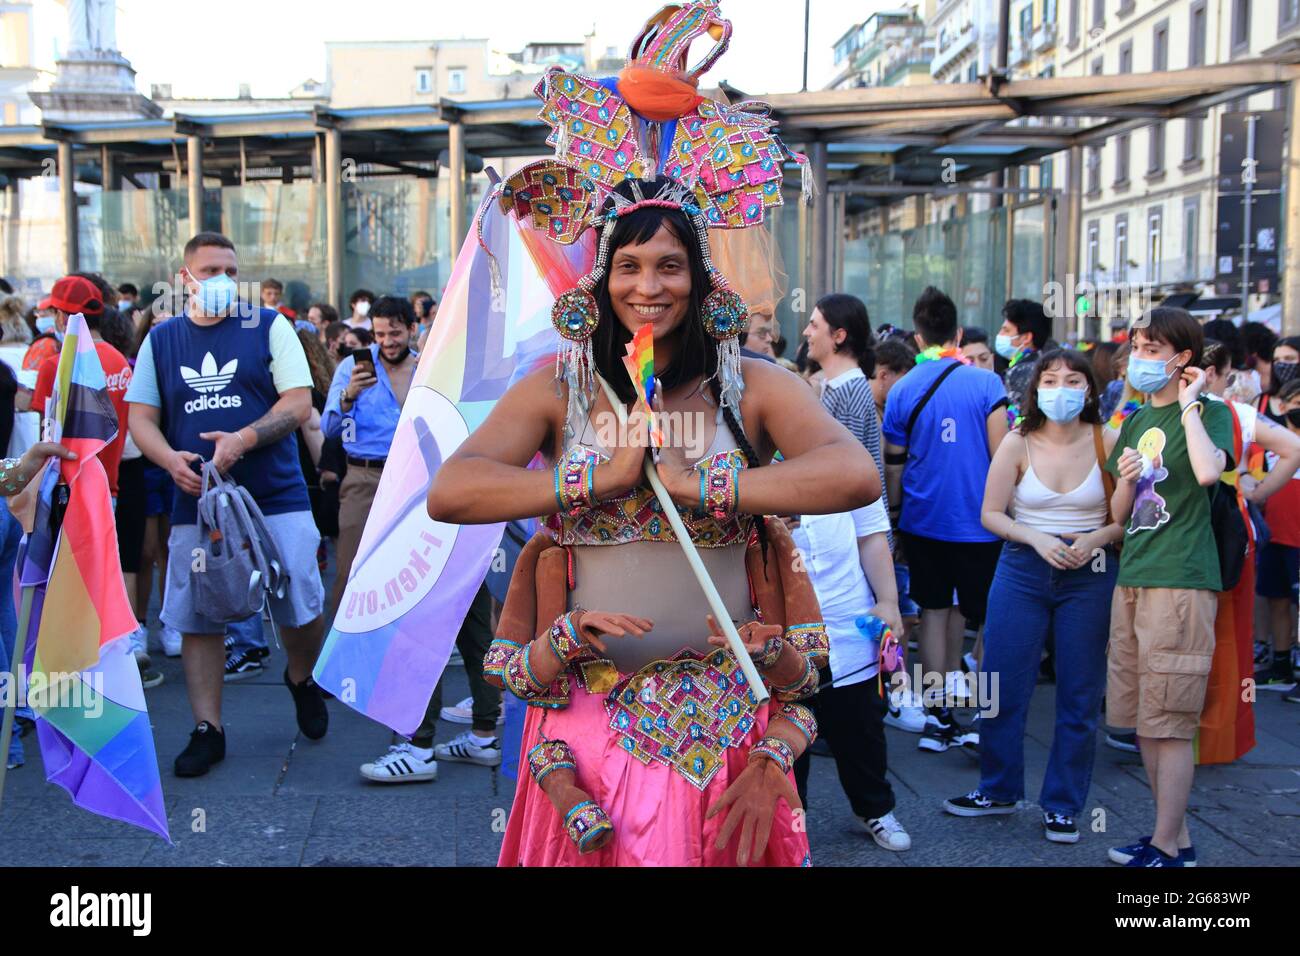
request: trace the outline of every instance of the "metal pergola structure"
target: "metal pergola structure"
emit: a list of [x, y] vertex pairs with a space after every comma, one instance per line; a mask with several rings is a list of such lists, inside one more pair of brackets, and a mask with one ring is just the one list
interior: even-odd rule
[[[1084, 148], [1153, 123], [1187, 116], [1264, 90], [1289, 89], [1286, 237], [1300, 236], [1300, 160], [1300, 130], [1294, 86], [1300, 79], [1300, 50], [1289, 46], [1265, 57], [1174, 71], [1008, 80], [996, 70], [986, 81], [755, 96], [770, 105], [786, 142], [807, 150], [821, 191], [809, 214], [810, 295], [833, 286], [831, 195], [852, 191], [885, 202], [920, 193], [942, 194], [945, 189], [1065, 151], [1068, 155], [1063, 236], [1056, 252], [1055, 272], [1078, 274]], [[345, 158], [377, 175], [437, 176], [445, 168], [455, 196], [465, 197], [466, 154], [488, 158], [542, 155], [548, 128], [538, 118], [539, 102], [534, 98], [494, 102], [442, 102], [436, 105], [334, 110], [320, 107], [292, 112], [0, 128], [0, 173], [11, 180], [58, 171], [69, 272], [76, 268], [76, 179], [112, 189], [150, 172], [186, 179], [192, 208], [201, 208], [205, 178], [236, 186], [268, 173], [290, 183], [303, 170], [325, 187], [330, 298], [341, 296], [343, 244], [341, 189]], [[1300, 313], [1300, 242], [1286, 244], [1283, 316]], [[467, 211], [463, 200], [451, 204], [451, 233], [457, 243], [467, 233]], [[722, 92], [734, 101], [747, 96], [725, 85]]]

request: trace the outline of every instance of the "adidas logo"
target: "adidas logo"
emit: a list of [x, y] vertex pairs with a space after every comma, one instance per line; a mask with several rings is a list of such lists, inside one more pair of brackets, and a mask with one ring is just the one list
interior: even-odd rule
[[213, 356], [210, 352], [205, 355], [198, 371], [183, 365], [180, 369], [183, 380], [200, 394], [199, 398], [187, 402], [184, 406], [184, 411], [188, 414], [213, 409], [242, 407], [242, 398], [238, 395], [219, 395], [232, 381], [237, 370], [238, 360], [234, 358], [219, 369]]

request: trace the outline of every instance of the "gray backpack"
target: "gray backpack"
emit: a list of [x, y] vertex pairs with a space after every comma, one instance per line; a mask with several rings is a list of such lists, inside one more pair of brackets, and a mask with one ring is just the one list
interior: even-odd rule
[[289, 580], [286, 568], [260, 509], [250, 494], [232, 479], [222, 476], [211, 462], [204, 462], [202, 468], [202, 491], [197, 505], [199, 541], [204, 561], [193, 574], [197, 606], [204, 617], [220, 624], [241, 620], [262, 611], [268, 593], [279, 599], [285, 595]]

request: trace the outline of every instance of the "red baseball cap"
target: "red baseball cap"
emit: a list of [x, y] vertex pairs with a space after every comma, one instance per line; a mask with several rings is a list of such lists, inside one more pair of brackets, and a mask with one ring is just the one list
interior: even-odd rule
[[70, 314], [82, 313], [92, 315], [101, 315], [103, 311], [103, 303], [100, 291], [94, 283], [84, 277], [76, 276], [65, 276], [55, 283], [49, 296], [39, 303], [38, 308], [42, 310], [54, 308]]

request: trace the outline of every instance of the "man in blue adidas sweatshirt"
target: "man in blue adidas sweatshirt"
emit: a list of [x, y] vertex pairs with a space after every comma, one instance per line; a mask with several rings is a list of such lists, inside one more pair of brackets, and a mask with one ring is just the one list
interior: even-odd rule
[[179, 492], [174, 497], [162, 621], [184, 634], [182, 658], [195, 725], [189, 744], [175, 761], [176, 776], [200, 776], [225, 757], [226, 737], [220, 713], [224, 671], [223, 624], [206, 619], [196, 605], [190, 563], [199, 546], [195, 507], [202, 487], [196, 463], [207, 459], [249, 491], [258, 504], [287, 567], [289, 585], [285, 597], [268, 599], [289, 660], [284, 679], [293, 696], [299, 729], [310, 739], [323, 738], [329, 722], [324, 699], [311, 677], [323, 634], [323, 589], [315, 554], [320, 538], [313, 519], [294, 434], [310, 415], [312, 381], [305, 354], [289, 321], [272, 310], [237, 300], [238, 255], [229, 239], [217, 233], [200, 233], [187, 243], [178, 279], [189, 301], [184, 312], [152, 329], [140, 350], [127, 397], [131, 435], [146, 457], [169, 473]]

